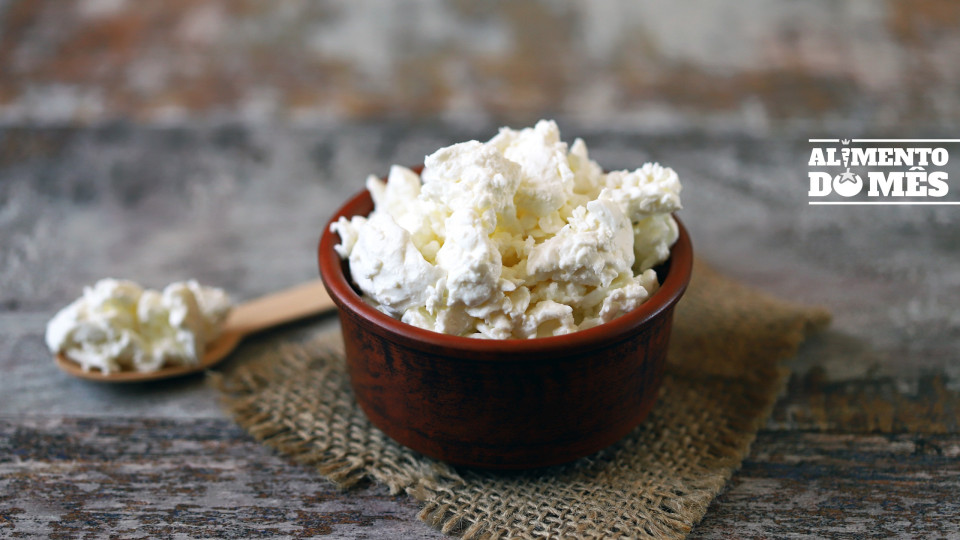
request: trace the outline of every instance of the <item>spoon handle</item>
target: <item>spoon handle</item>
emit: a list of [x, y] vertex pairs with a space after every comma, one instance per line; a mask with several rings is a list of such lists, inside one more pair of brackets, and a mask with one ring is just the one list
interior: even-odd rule
[[335, 304], [326, 291], [321, 280], [317, 280], [282, 291], [258, 298], [238, 305], [233, 308], [225, 323], [224, 332], [234, 332], [245, 335], [335, 308]]

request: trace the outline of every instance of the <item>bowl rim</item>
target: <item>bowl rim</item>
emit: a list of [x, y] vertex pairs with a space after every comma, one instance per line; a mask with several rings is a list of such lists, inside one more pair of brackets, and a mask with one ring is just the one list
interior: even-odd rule
[[[333, 247], [339, 243], [339, 236], [331, 230], [331, 225], [341, 217], [349, 218], [355, 215], [365, 215], [372, 211], [373, 203], [370, 193], [365, 189], [351, 198], [337, 210], [325, 225], [318, 244], [318, 264], [321, 277], [330, 295], [342, 312], [346, 311], [394, 339], [424, 350], [460, 351], [464, 358], [479, 359], [493, 362], [518, 360], [516, 353], [528, 353], [531, 361], [540, 359], [550, 353], [566, 356], [572, 353], [628, 339], [643, 326], [667, 312], [682, 296], [690, 280], [693, 262], [692, 244], [687, 229], [674, 213], [679, 235], [671, 249], [668, 274], [656, 292], [637, 308], [610, 321], [594, 327], [562, 335], [524, 339], [518, 338], [499, 340], [450, 335], [420, 328], [391, 317], [366, 303], [350, 284], [343, 269], [342, 259]], [[512, 355], [505, 358], [499, 354]]]

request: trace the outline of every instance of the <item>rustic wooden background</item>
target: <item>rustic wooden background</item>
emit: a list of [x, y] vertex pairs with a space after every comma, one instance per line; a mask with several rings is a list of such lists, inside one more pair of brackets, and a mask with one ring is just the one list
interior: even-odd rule
[[432, 118], [529, 122], [540, 117], [563, 115], [625, 126], [767, 129], [786, 125], [813, 129], [826, 125], [899, 129], [906, 125], [954, 127], [960, 116], [960, 6], [950, 0], [809, 0], [805, 2], [746, 0], [731, 3], [709, 0], [635, 2], [628, 0], [524, 0], [483, 2], [424, 0], [346, 2], [331, 0], [0, 0], [0, 117], [9, 121], [86, 122], [119, 119], [161, 123], [224, 119], [296, 121], [399, 118], [414, 122]]
[[[960, 536], [960, 359], [960, 212], [954, 207], [813, 207], [806, 205], [808, 137], [960, 137], [960, 3], [946, 1], [673, 2], [443, 2], [0, 0], [0, 536], [306, 536], [419, 538], [441, 536], [414, 518], [417, 504], [373, 486], [342, 494], [314, 473], [257, 444], [223, 415], [201, 376], [150, 385], [108, 387], [71, 379], [56, 370], [41, 339], [46, 321], [86, 285], [108, 275], [133, 278], [154, 287], [189, 276], [225, 288], [241, 301], [316, 277], [313, 253], [322, 224], [339, 203], [392, 163], [418, 164], [426, 153], [454, 141], [489, 137], [501, 123], [518, 128], [542, 116], [556, 117], [566, 137], [582, 136], [599, 162], [613, 169], [655, 159], [676, 168], [684, 184], [684, 217], [700, 255], [730, 275], [787, 299], [828, 306], [836, 316], [830, 330], [812, 339], [788, 365], [794, 370], [788, 387], [742, 468], [691, 535], [700, 538]], [[336, 327], [335, 319], [323, 317], [252, 338], [226, 363], [228, 370], [274, 346]], [[960, 153], [948, 167], [955, 198], [960, 191]]]

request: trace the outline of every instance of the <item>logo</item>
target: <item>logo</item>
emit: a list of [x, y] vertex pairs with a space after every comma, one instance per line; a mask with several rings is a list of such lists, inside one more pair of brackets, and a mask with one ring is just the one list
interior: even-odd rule
[[812, 146], [808, 163], [809, 204], [960, 204], [960, 201], [943, 201], [951, 190], [949, 174], [944, 168], [949, 162], [950, 154], [944, 143], [960, 143], [960, 139], [809, 139]]
[[863, 187], [863, 181], [861, 177], [851, 172], [847, 166], [846, 171], [834, 177], [833, 182], [833, 191], [844, 197], [852, 197], [860, 193]]

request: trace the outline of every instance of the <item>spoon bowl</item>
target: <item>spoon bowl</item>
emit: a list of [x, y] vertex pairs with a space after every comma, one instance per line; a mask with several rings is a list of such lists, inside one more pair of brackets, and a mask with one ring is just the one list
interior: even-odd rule
[[203, 357], [195, 364], [166, 366], [154, 371], [121, 371], [106, 373], [96, 369], [86, 369], [63, 353], [55, 354], [55, 363], [62, 370], [72, 376], [94, 381], [116, 383], [144, 382], [182, 376], [206, 370], [218, 364], [231, 353], [246, 336], [269, 328], [334, 309], [335, 305], [320, 280], [311, 282], [240, 304], [232, 309], [225, 322], [220, 335], [206, 347]]

